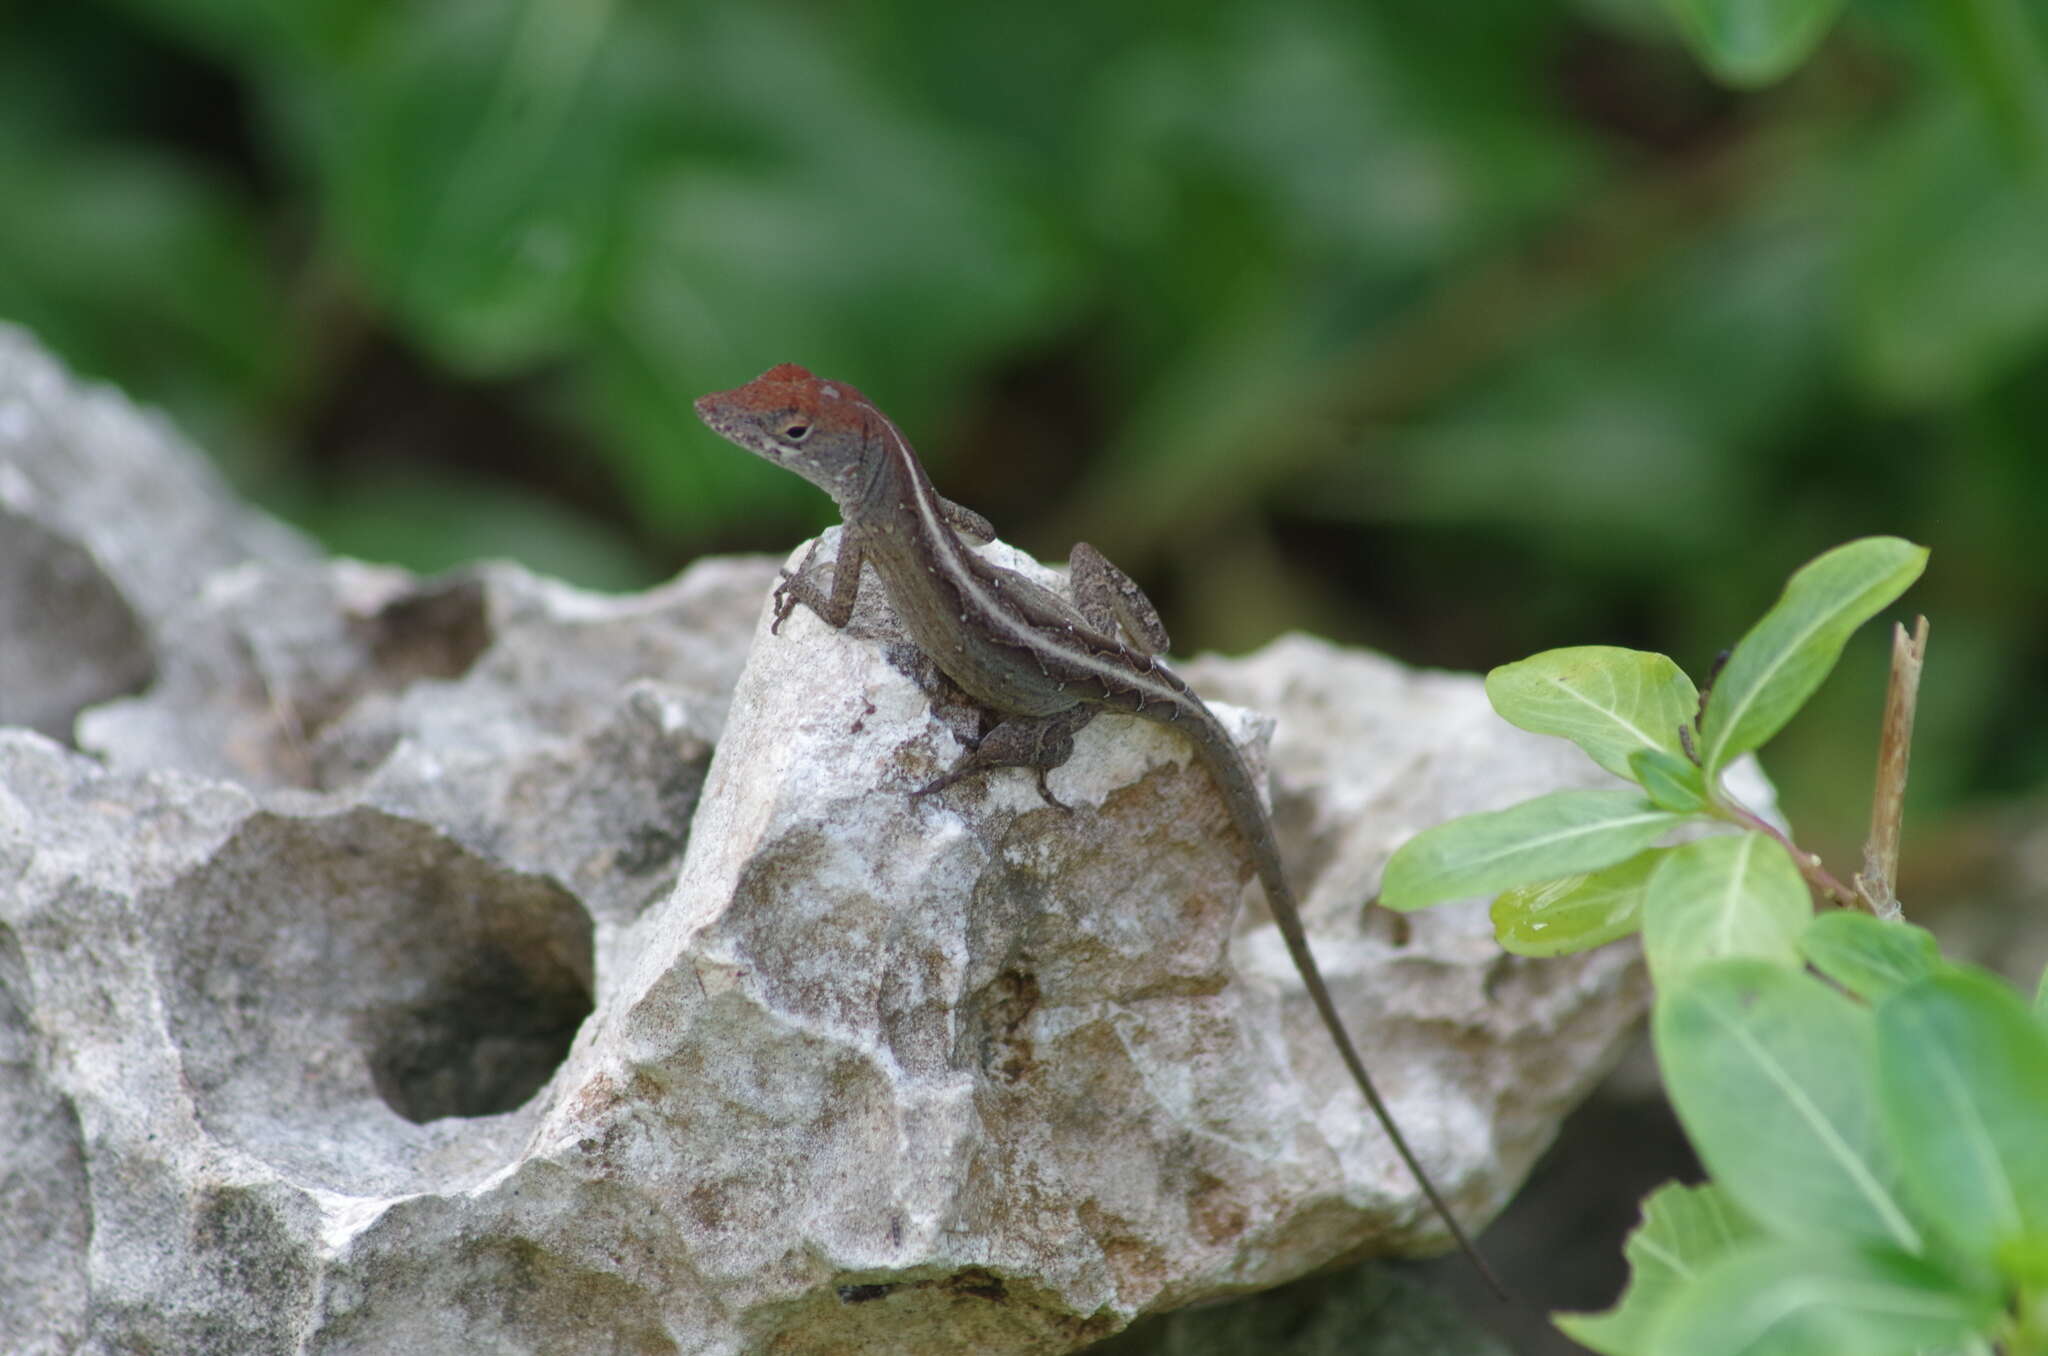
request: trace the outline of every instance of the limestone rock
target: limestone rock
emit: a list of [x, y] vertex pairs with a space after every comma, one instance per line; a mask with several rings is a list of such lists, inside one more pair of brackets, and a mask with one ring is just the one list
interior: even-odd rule
[[115, 391], [81, 388], [22, 331], [0, 324], [0, 639], [0, 724], [25, 725], [65, 739], [74, 715], [88, 705], [147, 685], [157, 641], [150, 620], [172, 608], [183, 591], [212, 571], [247, 559], [311, 561], [315, 548], [296, 533], [236, 502], [209, 466], [157, 417], [137, 410]]
[[[20, 337], [0, 334], [0, 619], [13, 728], [0, 738], [0, 1221], [0, 1349], [12, 1352], [1057, 1352], [1077, 1349], [1146, 1314], [1303, 1275], [1337, 1258], [1440, 1247], [1441, 1233], [1344, 1074], [1270, 925], [1213, 786], [1173, 732], [1126, 716], [1095, 720], [1043, 803], [1028, 772], [1003, 771], [914, 802], [905, 794], [951, 761], [973, 714], [940, 699], [872, 591], [844, 633], [800, 611], [772, 636], [762, 614], [774, 563], [709, 560], [645, 595], [600, 598], [497, 564], [430, 581], [317, 554], [231, 500], [163, 428], [109, 395], [76, 391]], [[1402, 919], [1362, 907], [1392, 846], [1438, 819], [1602, 777], [1569, 748], [1493, 720], [1474, 677], [1424, 673], [1297, 636], [1244, 660], [1189, 665], [1198, 687], [1265, 712], [1220, 713], [1255, 753], [1269, 734], [1276, 814], [1326, 973], [1396, 1113], [1458, 1208], [1475, 1226], [1506, 1199], [1575, 1100], [1606, 1067], [1647, 994], [1629, 948], [1540, 963], [1502, 955], [1476, 902]], [[166, 533], [104, 503], [116, 478], [151, 487]], [[100, 656], [93, 682], [70, 682], [67, 655]], [[96, 599], [78, 634], [64, 634], [74, 598]]]

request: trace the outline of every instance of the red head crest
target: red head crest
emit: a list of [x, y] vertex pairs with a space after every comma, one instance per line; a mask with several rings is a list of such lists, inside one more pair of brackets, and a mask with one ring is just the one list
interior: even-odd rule
[[694, 404], [699, 416], [714, 432], [770, 461], [794, 471], [841, 499], [863, 482], [862, 460], [883, 442], [876, 435], [888, 425], [862, 393], [849, 385], [821, 379], [799, 365], [783, 362], [741, 387], [704, 396]]

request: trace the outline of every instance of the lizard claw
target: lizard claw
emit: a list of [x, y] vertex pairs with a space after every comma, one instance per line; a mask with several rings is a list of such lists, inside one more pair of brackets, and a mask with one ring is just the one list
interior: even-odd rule
[[956, 771], [944, 774], [909, 792], [909, 797], [914, 800], [939, 792], [960, 779], [961, 773]]
[[792, 589], [796, 578], [785, 568], [781, 573], [781, 580], [771, 597], [774, 613], [774, 620], [771, 625], [771, 635], [778, 635], [780, 627], [794, 610], [799, 600]]
[[[971, 775], [994, 768], [974, 765], [971, 761], [943, 774], [909, 793], [910, 798], [914, 800], [938, 792]], [[1052, 793], [1047, 780], [1047, 770], [1043, 768], [1033, 768], [1038, 792], [1049, 805], [1065, 813], [1072, 813], [1074, 808], [1062, 801]]]

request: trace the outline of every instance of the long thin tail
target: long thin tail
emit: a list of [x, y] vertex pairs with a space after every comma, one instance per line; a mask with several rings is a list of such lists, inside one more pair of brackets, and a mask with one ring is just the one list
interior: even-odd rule
[[1366, 1069], [1336, 1009], [1307, 939], [1296, 899], [1279, 856], [1277, 842], [1257, 788], [1252, 785], [1248, 769], [1220, 725], [1213, 728], [1215, 744], [1197, 736], [1194, 741], [1223, 790], [1251, 854], [1271, 912], [1314, 1005], [1365, 1100], [1405, 1164], [1463, 1253], [1496, 1296], [1507, 1302], [1509, 1295], [1447, 1204], [1402, 1133]]

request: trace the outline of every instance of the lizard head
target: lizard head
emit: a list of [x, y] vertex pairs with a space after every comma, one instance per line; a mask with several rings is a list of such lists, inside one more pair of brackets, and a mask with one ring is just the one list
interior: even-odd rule
[[843, 504], [858, 496], [868, 477], [870, 449], [879, 446], [884, 421], [864, 395], [849, 385], [822, 380], [798, 365], [785, 363], [772, 368], [744, 386], [703, 396], [694, 403], [697, 413], [714, 432], [739, 446], [806, 478]]

